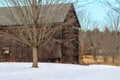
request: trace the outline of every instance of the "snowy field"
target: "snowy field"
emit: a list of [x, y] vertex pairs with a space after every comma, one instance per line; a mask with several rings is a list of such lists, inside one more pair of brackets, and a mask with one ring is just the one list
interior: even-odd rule
[[95, 65], [85, 66], [77, 65], [65, 64], [61, 64], [45, 63], [39, 63], [39, 68], [35, 69], [37, 68], [31, 68], [32, 63], [0, 63], [0, 80], [120, 80], [120, 67], [111, 66], [101, 65]]

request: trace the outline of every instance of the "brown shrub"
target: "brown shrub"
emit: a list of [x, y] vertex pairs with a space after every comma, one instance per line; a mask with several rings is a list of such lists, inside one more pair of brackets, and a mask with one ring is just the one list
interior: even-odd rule
[[106, 56], [106, 63], [113, 63], [113, 58], [110, 56]]
[[96, 62], [97, 64], [101, 64], [104, 63], [104, 59], [103, 56], [97, 56], [96, 58]]
[[85, 65], [94, 64], [95, 62], [94, 58], [92, 56], [88, 55], [84, 56], [79, 59], [79, 63]]

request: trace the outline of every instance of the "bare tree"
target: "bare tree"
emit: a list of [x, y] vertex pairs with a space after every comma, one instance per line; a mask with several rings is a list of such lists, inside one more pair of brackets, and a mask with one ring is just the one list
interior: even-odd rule
[[120, 14], [120, 0], [116, 0], [112, 1], [107, 0], [103, 2], [103, 3], [111, 9], [115, 11]]
[[[11, 26], [15, 27], [11, 29], [13, 29], [13, 32], [11, 32], [14, 36], [15, 38], [13, 39], [15, 39], [30, 46], [32, 48], [33, 54], [33, 63], [32, 67], [38, 67], [38, 53], [37, 53], [39, 45], [40, 47], [46, 44], [50, 40], [52, 36], [60, 26], [54, 27], [52, 27], [54, 22], [57, 22], [56, 19], [63, 16], [65, 11], [66, 11], [65, 4], [63, 4], [60, 3], [64, 3], [68, 1], [69, 0], [6, 0], [3, 2], [1, 1], [2, 6], [6, 6], [6, 8], [1, 8], [2, 12], [0, 12], [0, 14], [2, 17], [0, 19], [0, 23], [1, 25], [10, 26], [11, 28]], [[72, 20], [69, 21], [64, 24], [69, 24]], [[55, 4], [60, 4], [61, 4], [61, 5], [58, 5], [54, 7]], [[62, 12], [64, 13], [61, 13]]]
[[85, 31], [89, 29], [91, 24], [91, 17], [87, 11], [86, 9], [81, 9], [83, 10], [79, 10], [78, 14], [81, 27], [81, 29], [85, 30]]
[[[115, 39], [114, 37], [115, 41], [114, 39], [115, 43], [115, 51], [114, 49], [115, 53], [113, 56], [113, 58], [114, 60], [118, 58], [119, 54], [119, 49], [120, 43], [119, 42], [120, 38], [119, 38], [120, 24], [120, 18], [119, 14], [113, 11], [108, 13], [106, 18], [105, 18], [108, 26], [110, 27], [108, 28], [112, 28], [110, 29], [114, 31]], [[114, 45], [113, 43], [112, 45]], [[113, 60], [113, 62], [114, 62], [114, 61]]]
[[88, 39], [87, 32], [86, 32], [90, 26], [90, 21], [91, 23], [90, 17], [86, 10], [82, 10], [84, 9], [80, 10], [78, 14], [79, 14], [79, 18], [81, 27], [81, 29], [79, 29], [79, 59], [86, 55], [87, 51]]
[[112, 34], [112, 33], [107, 27], [104, 31], [103, 33], [102, 31], [99, 39], [100, 48], [99, 46], [100, 53], [99, 54], [103, 56], [105, 63], [107, 61], [107, 57], [110, 56], [112, 57], [114, 55], [114, 51], [115, 49], [114, 48], [115, 44], [114, 46], [115, 42], [114, 38], [116, 37]]
[[86, 55], [87, 51], [88, 38], [87, 37], [87, 32], [83, 30], [79, 30], [79, 45], [80, 51], [79, 55], [82, 56]]
[[91, 44], [90, 42], [91, 53], [93, 56], [96, 61], [97, 53], [98, 55], [99, 46], [99, 42], [100, 32], [99, 27], [100, 27], [98, 22], [94, 21], [93, 20], [92, 25], [93, 31], [91, 31]]
[[99, 44], [99, 30], [100, 29], [96, 28], [92, 31], [91, 36], [92, 34], [92, 42], [91, 46], [92, 50], [92, 54], [95, 60], [96, 60], [97, 54], [98, 54]]

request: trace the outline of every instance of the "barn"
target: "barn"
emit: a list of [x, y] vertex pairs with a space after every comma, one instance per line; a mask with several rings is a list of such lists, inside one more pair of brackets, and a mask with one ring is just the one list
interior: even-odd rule
[[[59, 25], [61, 25], [62, 28], [58, 34], [57, 32], [54, 36], [53, 34], [53, 38], [55, 38], [62, 41], [60, 43], [58, 42], [49, 42], [53, 44], [49, 44], [49, 43], [42, 47], [40, 47], [38, 51], [39, 55], [38, 60], [42, 62], [54, 62], [71, 63], [78, 63], [78, 56], [79, 58], [78, 51], [79, 51], [78, 44], [78, 28], [80, 28], [80, 26], [75, 9], [73, 4], [71, 3], [66, 3], [63, 11], [65, 12], [60, 13], [59, 17], [54, 19], [53, 24], [54, 24], [53, 26], [55, 27]], [[8, 37], [4, 36], [6, 34], [13, 31], [14, 28], [15, 30], [15, 25], [10, 25], [8, 22], [8, 25], [4, 25], [0, 20], [0, 60], [1, 62], [5, 61], [10, 62], [10, 61], [21, 62], [31, 62], [32, 60], [32, 54], [30, 47], [28, 45], [17, 42]], [[55, 7], [63, 5], [64, 4], [52, 4], [52, 7]], [[1, 9], [0, 7], [0, 16], [2, 13], [4, 11], [1, 11], [7, 8], [3, 7]], [[71, 20], [72, 19], [73, 21], [69, 24], [65, 24]], [[2, 21], [5, 22], [5, 19]], [[0, 18], [2, 18], [1, 15]]]

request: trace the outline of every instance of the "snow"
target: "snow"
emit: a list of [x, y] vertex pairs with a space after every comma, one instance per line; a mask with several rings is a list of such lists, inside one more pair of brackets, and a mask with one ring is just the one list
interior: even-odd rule
[[32, 63], [0, 63], [0, 80], [120, 80], [120, 67], [111, 66], [105, 65], [91, 65], [87, 66], [79, 65], [65, 64], [49, 63], [39, 63], [39, 68], [31, 68]]

